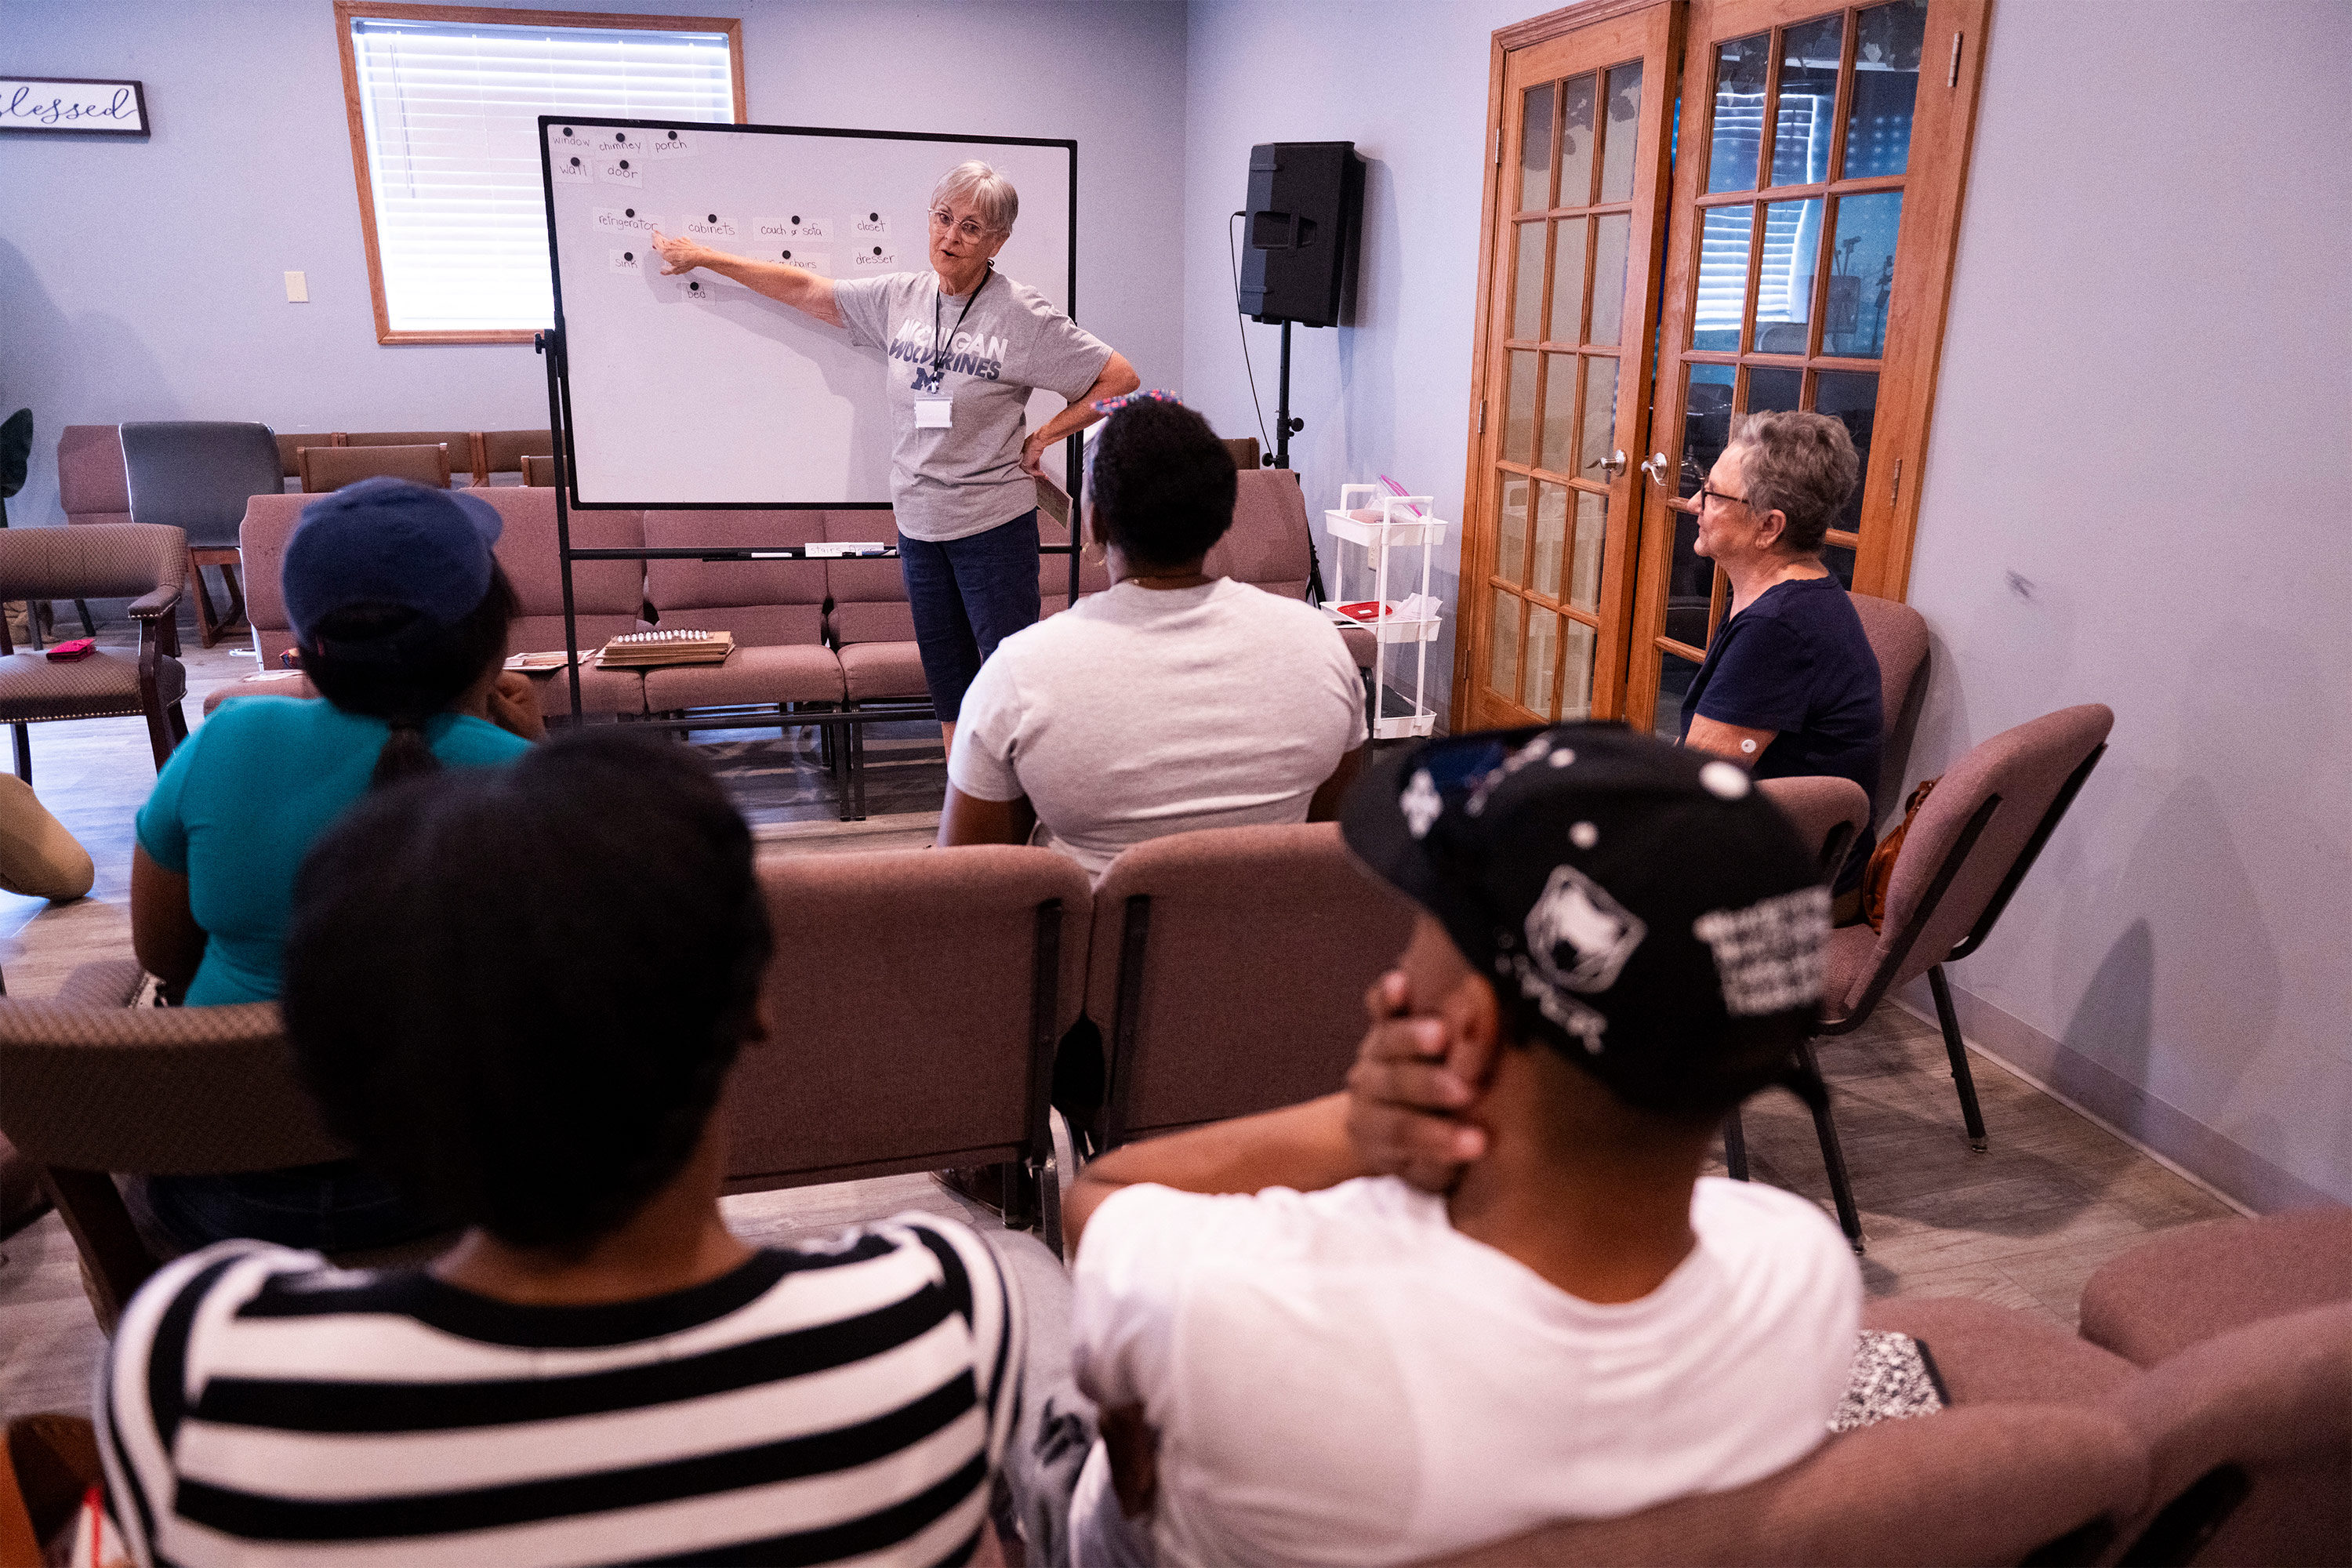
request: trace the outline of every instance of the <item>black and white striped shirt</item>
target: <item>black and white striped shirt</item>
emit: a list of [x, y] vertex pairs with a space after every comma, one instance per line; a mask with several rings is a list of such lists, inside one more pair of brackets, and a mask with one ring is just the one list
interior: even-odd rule
[[338, 1271], [315, 1255], [236, 1240], [181, 1258], [143, 1287], [124, 1314], [98, 1389], [97, 1410], [114, 1513], [140, 1563], [506, 1568], [622, 1563], [922, 1564], [965, 1562], [976, 1549], [1018, 1394], [1020, 1316], [1008, 1278], [980, 1237], [954, 1223], [912, 1213], [811, 1247], [765, 1251], [718, 1280], [675, 1295], [601, 1307], [523, 1307], [497, 1302], [413, 1271]]

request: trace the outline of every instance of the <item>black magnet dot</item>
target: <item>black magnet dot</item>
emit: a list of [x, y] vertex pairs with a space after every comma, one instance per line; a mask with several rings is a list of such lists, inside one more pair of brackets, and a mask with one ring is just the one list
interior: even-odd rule
[[576, 156], [572, 156], [569, 161], [571, 166], [575, 167], [580, 166], [581, 162], [580, 158]]
[[573, 128], [567, 126], [562, 128], [562, 134], [568, 138], [574, 134]]
[[787, 249], [782, 252], [782, 258], [786, 260], [790, 259], [793, 254], [791, 250]]
[[624, 251], [624, 260], [633, 262], [634, 260], [634, 253], [629, 251]]
[[690, 291], [699, 291], [699, 281], [688, 284]]
[[630, 165], [628, 160], [625, 159], [620, 161], [619, 167], [625, 170], [628, 169]]
[[869, 213], [869, 221], [878, 221], [878, 213]]
[[634, 208], [625, 208], [625, 216], [634, 218], [635, 216]]
[[614, 140], [617, 144], [626, 143], [625, 132], [615, 132]]
[[879, 257], [882, 253], [882, 247], [877, 246], [873, 248], [873, 254]]
[[718, 215], [712, 213], [708, 215], [708, 221], [711, 223], [715, 224], [719, 221]]
[[790, 221], [794, 225], [798, 225], [801, 221], [799, 215], [793, 215]]
[[678, 134], [676, 131], [672, 131], [667, 133], [670, 140], [677, 141]]

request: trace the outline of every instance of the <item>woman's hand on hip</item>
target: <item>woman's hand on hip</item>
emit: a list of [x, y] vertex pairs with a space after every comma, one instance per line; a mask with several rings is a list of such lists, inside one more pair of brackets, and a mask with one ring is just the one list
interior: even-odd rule
[[1033, 434], [1024, 440], [1020, 451], [1019, 463], [1023, 471], [1034, 479], [1048, 479], [1043, 465], [1043, 458], [1048, 444], [1042, 431]]
[[697, 242], [688, 239], [668, 237], [655, 229], [649, 241], [663, 259], [662, 276], [673, 276], [688, 272], [703, 264], [713, 253]]

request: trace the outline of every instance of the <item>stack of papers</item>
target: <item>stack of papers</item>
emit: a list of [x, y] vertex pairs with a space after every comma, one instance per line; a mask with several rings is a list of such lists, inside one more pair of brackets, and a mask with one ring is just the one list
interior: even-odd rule
[[604, 646], [596, 660], [599, 668], [642, 668], [666, 665], [723, 662], [734, 648], [731, 631], [711, 632], [682, 628], [635, 633], [613, 637]]

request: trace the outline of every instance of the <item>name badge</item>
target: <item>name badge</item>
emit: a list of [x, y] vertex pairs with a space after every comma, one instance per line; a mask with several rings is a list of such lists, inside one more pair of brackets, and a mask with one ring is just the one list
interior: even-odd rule
[[952, 401], [948, 399], [919, 399], [914, 403], [916, 428], [951, 428]]

